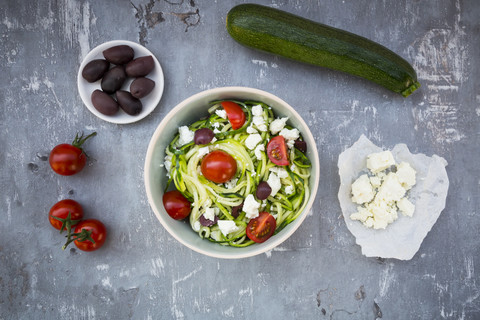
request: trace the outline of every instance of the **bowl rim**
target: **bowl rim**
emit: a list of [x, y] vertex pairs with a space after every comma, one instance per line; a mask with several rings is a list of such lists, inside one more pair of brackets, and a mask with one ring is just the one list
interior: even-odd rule
[[[146, 47], [138, 43], [127, 40], [112, 40], [100, 44], [89, 51], [80, 64], [77, 74], [77, 90], [84, 105], [92, 114], [105, 121], [116, 124], [129, 124], [137, 122], [143, 119], [153, 112], [160, 102], [163, 94], [165, 83], [164, 75], [162, 67], [155, 55]], [[119, 110], [118, 113], [112, 116], [105, 115], [99, 112], [93, 105], [91, 101], [91, 92], [87, 93], [87, 89], [86, 86], [91, 85], [82, 76], [83, 69], [87, 63], [95, 59], [96, 56], [109, 48], [118, 45], [128, 45], [134, 49], [135, 53], [135, 59], [140, 52], [140, 56], [147, 55], [152, 55], [155, 65], [155, 71], [157, 75], [155, 78], [146, 76], [155, 81], [155, 87], [149, 95], [157, 95], [150, 98], [153, 99], [147, 107], [145, 105], [142, 112], [136, 115], [118, 115], [124, 110]]]
[[[246, 258], [261, 254], [269, 251], [276, 247], [289, 238], [299, 227], [309, 214], [315, 200], [318, 189], [320, 174], [320, 166], [318, 152], [314, 138], [308, 126], [301, 116], [290, 105], [280, 98], [268, 92], [258, 89], [240, 86], [231, 86], [227, 87], [219, 87], [202, 91], [195, 94], [178, 103], [175, 107], [166, 114], [155, 130], [148, 145], [145, 159], [144, 170], [144, 180], [148, 201], [157, 218], [170, 235], [182, 244], [194, 251], [214, 258], [231, 259], [237, 259]], [[285, 229], [269, 241], [265, 242], [257, 248], [246, 252], [239, 250], [237, 254], [233, 254], [225, 255], [221, 253], [213, 252], [196, 247], [183, 239], [170, 229], [165, 220], [169, 217], [165, 214], [162, 214], [154, 204], [152, 189], [149, 178], [150, 174], [150, 166], [153, 153], [159, 137], [166, 126], [184, 106], [189, 104], [194, 101], [213, 94], [227, 93], [233, 95], [241, 93], [245, 93], [262, 95], [268, 98], [276, 101], [286, 107], [296, 118], [306, 130], [301, 135], [308, 136], [310, 140], [314, 142], [313, 146], [309, 146], [314, 159], [310, 159], [313, 166], [317, 168], [315, 177], [311, 176], [310, 179], [314, 179], [308, 202], [300, 216], [292, 222], [293, 226], [287, 230]]]

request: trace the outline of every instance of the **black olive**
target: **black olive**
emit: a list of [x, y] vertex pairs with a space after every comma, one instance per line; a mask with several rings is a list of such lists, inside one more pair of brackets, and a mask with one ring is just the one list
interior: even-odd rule
[[303, 153], [306, 153], [307, 151], [307, 143], [305, 141], [299, 140], [298, 139], [294, 141], [294, 147]]
[[212, 130], [208, 128], [203, 128], [195, 131], [194, 138], [194, 143], [198, 145], [204, 145], [209, 143], [213, 140], [214, 136], [214, 134]]
[[268, 198], [268, 196], [270, 196], [272, 190], [268, 183], [265, 181], [263, 181], [259, 183], [259, 184], [256, 191], [256, 195], [259, 200], [264, 200]]

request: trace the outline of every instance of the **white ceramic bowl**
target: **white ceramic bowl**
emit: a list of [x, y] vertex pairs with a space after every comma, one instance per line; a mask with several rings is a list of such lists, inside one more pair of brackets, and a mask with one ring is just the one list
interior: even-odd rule
[[[87, 108], [95, 115], [100, 118], [111, 123], [122, 124], [132, 123], [141, 120], [153, 111], [158, 104], [162, 96], [164, 88], [164, 78], [163, 71], [160, 64], [154, 55], [146, 48], [134, 42], [121, 40], [114, 40], [102, 44], [93, 49], [87, 54], [79, 68], [77, 76], [77, 82], [78, 90], [82, 100]], [[155, 81], [155, 86], [152, 92], [141, 100], [143, 105], [142, 111], [137, 115], [133, 116], [126, 113], [121, 109], [115, 114], [111, 116], [100, 113], [93, 105], [91, 101], [91, 95], [93, 91], [97, 89], [101, 90], [101, 79], [91, 84], [82, 77], [82, 71], [86, 64], [95, 59], [104, 59], [103, 51], [116, 45], [127, 45], [133, 48], [135, 54], [133, 59], [143, 56], [151, 55], [155, 63], [155, 68], [146, 77]], [[121, 89], [128, 91], [133, 78], [127, 78]]]
[[[277, 246], [291, 236], [304, 220], [311, 208], [317, 191], [320, 172], [318, 153], [314, 139], [307, 125], [296, 111], [284, 101], [274, 95], [261, 90], [243, 87], [222, 87], [201, 92], [188, 98], [173, 108], [161, 122], [155, 131], [149, 144], [146, 156], [144, 172], [145, 186], [149, 202], [155, 214], [160, 222], [171, 235], [184, 245], [195, 251], [212, 257], [233, 259], [249, 257], [268, 251]], [[197, 233], [192, 230], [189, 223], [175, 220], [170, 217], [164, 209], [162, 199], [167, 180], [165, 168], [159, 166], [164, 163], [165, 149], [173, 137], [178, 131], [178, 126], [189, 125], [203, 116], [208, 114], [207, 110], [210, 102], [219, 99], [255, 100], [263, 102], [271, 106], [277, 116], [289, 116], [288, 122], [300, 131], [308, 146], [307, 156], [312, 162], [311, 176], [309, 182], [311, 194], [306, 207], [299, 217], [280, 232], [263, 243], [241, 248], [223, 246], [200, 238]]]

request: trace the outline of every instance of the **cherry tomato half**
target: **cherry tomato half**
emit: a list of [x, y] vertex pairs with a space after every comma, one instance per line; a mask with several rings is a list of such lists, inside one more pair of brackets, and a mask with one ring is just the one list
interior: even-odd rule
[[227, 114], [227, 116], [231, 124], [233, 130], [236, 130], [240, 128], [244, 125], [246, 118], [245, 114], [240, 106], [236, 103], [229, 101], [225, 101], [221, 103], [221, 104]]
[[163, 198], [163, 204], [167, 212], [173, 219], [177, 220], [181, 220], [185, 218], [190, 214], [191, 208], [191, 204], [178, 190], [168, 191], [168, 192], [164, 193]]
[[84, 142], [89, 138], [97, 134], [95, 132], [85, 137], [84, 138], [83, 134], [80, 136], [76, 135], [75, 139], [72, 144], [60, 144], [53, 148], [50, 154], [49, 161], [51, 167], [56, 173], [61, 175], [68, 176], [75, 174], [81, 171], [85, 166], [87, 160], [87, 156], [81, 147]]
[[49, 221], [53, 227], [59, 230], [66, 230], [67, 224], [70, 224], [70, 227], [75, 225], [83, 218], [84, 214], [82, 206], [77, 202], [73, 200], [69, 199], [65, 199], [60, 201], [53, 205], [49, 212]]
[[237, 164], [235, 159], [230, 155], [224, 151], [220, 150], [214, 150], [208, 154], [202, 159], [201, 166], [201, 171], [205, 178], [213, 182], [218, 183], [224, 183], [228, 181], [235, 175], [237, 168]]
[[93, 243], [87, 236], [87, 239], [83, 241], [77, 240], [73, 240], [78, 249], [85, 251], [93, 251], [98, 249], [103, 246], [106, 239], [107, 232], [105, 226], [101, 221], [94, 219], [87, 219], [78, 223], [75, 228], [75, 234], [80, 234], [78, 239], [82, 239], [82, 234], [87, 234], [95, 242]]
[[258, 217], [251, 220], [248, 224], [246, 230], [247, 237], [257, 243], [263, 243], [272, 236], [275, 231], [276, 227], [276, 221], [274, 217], [270, 213], [266, 212], [260, 212]]
[[285, 166], [289, 165], [288, 157], [287, 156], [287, 149], [284, 137], [279, 135], [280, 136], [273, 137], [269, 142], [267, 145], [267, 154], [270, 160], [275, 164], [281, 166]]

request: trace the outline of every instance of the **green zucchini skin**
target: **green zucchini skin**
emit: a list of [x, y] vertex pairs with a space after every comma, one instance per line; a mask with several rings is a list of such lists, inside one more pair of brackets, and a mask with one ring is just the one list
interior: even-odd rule
[[379, 44], [361, 36], [309, 20], [277, 9], [255, 4], [241, 4], [231, 9], [227, 15], [226, 28], [231, 37], [243, 45], [306, 63], [341, 71], [370, 80], [406, 97], [420, 87], [415, 70], [408, 62], [394, 52]]

